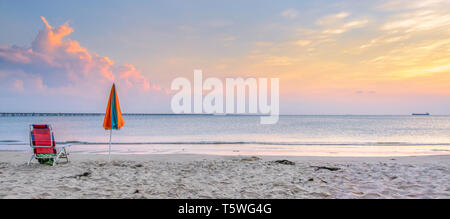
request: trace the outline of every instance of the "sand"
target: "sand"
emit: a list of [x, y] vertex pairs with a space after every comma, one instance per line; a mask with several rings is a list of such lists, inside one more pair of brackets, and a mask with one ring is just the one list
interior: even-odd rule
[[[107, 163], [107, 155], [93, 154], [71, 154], [71, 163], [59, 164], [55, 167], [39, 164], [35, 161], [29, 166], [25, 165], [30, 154], [22, 152], [8, 152], [0, 151], [0, 198], [163, 198], [286, 198], [290, 199], [297, 198], [450, 198], [450, 155], [431, 156], [375, 157], [326, 157], [310, 156], [306, 157], [282, 156], [259, 156], [260, 160], [249, 156], [224, 156], [179, 154], [157, 155], [114, 155], [111, 163]], [[277, 160], [289, 160], [296, 164], [291, 165], [273, 162]]]

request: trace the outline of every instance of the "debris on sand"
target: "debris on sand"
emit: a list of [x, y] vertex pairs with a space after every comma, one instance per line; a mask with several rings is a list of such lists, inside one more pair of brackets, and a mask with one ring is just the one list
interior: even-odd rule
[[295, 162], [294, 162], [287, 160], [278, 160], [274, 161], [275, 163], [287, 165], [295, 165]]
[[251, 156], [253, 157], [246, 158], [242, 158], [241, 161], [256, 161], [260, 160], [260, 158], [255, 156]]
[[323, 169], [331, 171], [336, 171], [341, 169], [339, 168], [334, 167], [318, 166], [311, 166], [312, 168], [316, 168], [315, 170], [317, 171]]
[[79, 179], [83, 177], [89, 177], [91, 174], [91, 172], [83, 172], [85, 173], [75, 175], [70, 177], [66, 177], [69, 178], [74, 178]]
[[[323, 183], [328, 184], [328, 182], [320, 178], [316, 178], [320, 181], [319, 182]], [[310, 182], [314, 182], [314, 178], [310, 178], [306, 181]]]
[[135, 167], [133, 168], [139, 168], [144, 166], [141, 164], [137, 164], [133, 166]]

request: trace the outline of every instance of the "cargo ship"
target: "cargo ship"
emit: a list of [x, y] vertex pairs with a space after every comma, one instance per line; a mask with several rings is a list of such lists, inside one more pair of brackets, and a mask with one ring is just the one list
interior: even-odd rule
[[430, 116], [430, 113], [413, 113], [412, 116]]

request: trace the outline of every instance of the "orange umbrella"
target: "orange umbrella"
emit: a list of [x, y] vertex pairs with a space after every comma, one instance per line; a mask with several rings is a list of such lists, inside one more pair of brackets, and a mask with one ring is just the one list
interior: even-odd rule
[[119, 101], [115, 87], [115, 84], [113, 84], [111, 90], [109, 98], [105, 115], [104, 119], [103, 126], [105, 130], [110, 130], [109, 154], [109, 161], [110, 159], [111, 145], [112, 131], [113, 129], [120, 130], [120, 129], [125, 123], [123, 119], [122, 114], [120, 108]]

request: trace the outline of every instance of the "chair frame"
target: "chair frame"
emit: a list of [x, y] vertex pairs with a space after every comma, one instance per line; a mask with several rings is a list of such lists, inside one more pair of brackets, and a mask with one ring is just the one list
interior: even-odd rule
[[[67, 148], [71, 146], [70, 144], [64, 144], [58, 147], [57, 147], [55, 142], [55, 146], [53, 146], [54, 142], [54, 133], [51, 125], [49, 124], [45, 124], [50, 130], [50, 146], [33, 146], [32, 133], [35, 124], [30, 124], [29, 127], [29, 136], [30, 146], [32, 149], [32, 153], [30, 160], [29, 160], [27, 165], [30, 165], [33, 159], [44, 159], [53, 158], [53, 162], [52, 166], [56, 166], [55, 165], [60, 158], [62, 158], [66, 159], [67, 164], [69, 161], [68, 156], [69, 154]], [[37, 157], [34, 150], [36, 148], [55, 148], [56, 152], [57, 152], [55, 155], [51, 155], [44, 157]], [[59, 152], [58, 150], [60, 147]]]

